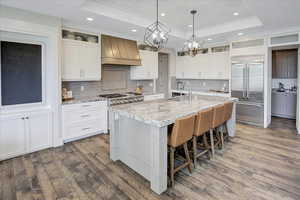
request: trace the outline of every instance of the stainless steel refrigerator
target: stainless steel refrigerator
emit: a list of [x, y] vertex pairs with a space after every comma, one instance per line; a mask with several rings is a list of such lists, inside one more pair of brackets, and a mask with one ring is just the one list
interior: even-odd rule
[[231, 96], [239, 99], [236, 110], [237, 117], [237, 121], [254, 125], [263, 126], [264, 120], [264, 56], [243, 56], [241, 57], [231, 57], [232, 64], [231, 77]]

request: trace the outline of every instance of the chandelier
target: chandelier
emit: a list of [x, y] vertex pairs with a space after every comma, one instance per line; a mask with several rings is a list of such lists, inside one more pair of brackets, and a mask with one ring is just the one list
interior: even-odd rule
[[158, 21], [158, 10], [159, 12], [158, 4], [158, 0], [157, 0], [156, 19], [156, 21], [152, 24], [146, 28], [145, 34], [144, 37], [144, 41], [147, 45], [160, 49], [166, 45], [169, 36], [170, 30], [167, 26], [162, 23]]
[[201, 44], [196, 40], [195, 31], [195, 22], [194, 24], [195, 18], [195, 14], [198, 12], [195, 10], [193, 10], [190, 12], [193, 16], [193, 32], [192, 36], [189, 40], [185, 42], [185, 48], [187, 52], [188, 52], [190, 56], [193, 56], [197, 55], [199, 49], [201, 48], [202, 44]]

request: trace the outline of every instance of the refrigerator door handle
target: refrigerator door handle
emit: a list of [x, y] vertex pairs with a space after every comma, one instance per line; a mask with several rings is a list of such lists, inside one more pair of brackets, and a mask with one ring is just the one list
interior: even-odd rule
[[247, 79], [246, 77], [247, 81], [246, 96], [247, 99], [249, 99], [249, 93], [250, 85], [249, 87], [250, 81], [250, 74], [249, 70], [250, 70], [248, 65], [247, 64], [246, 71], [246, 75]]
[[246, 77], [246, 69], [244, 66], [243, 71], [243, 99], [247, 98], [246, 97], [246, 93], [245, 95], [246, 91], [246, 84], [247, 84], [245, 79]]

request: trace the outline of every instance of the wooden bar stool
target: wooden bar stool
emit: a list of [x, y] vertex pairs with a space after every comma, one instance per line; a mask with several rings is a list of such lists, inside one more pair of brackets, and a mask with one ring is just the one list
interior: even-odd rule
[[228, 130], [227, 121], [231, 118], [233, 109], [233, 102], [228, 102], [224, 103], [224, 115], [223, 124], [225, 125], [223, 125], [226, 135], [226, 136], [224, 137], [229, 138], [229, 134]]
[[[192, 163], [190, 158], [188, 149], [187, 144], [188, 141], [192, 139], [194, 130], [195, 120], [195, 115], [191, 116], [190, 116], [182, 118], [176, 120], [171, 132], [171, 133], [168, 137], [168, 143], [170, 150], [170, 165], [169, 172], [171, 180], [171, 186], [175, 185], [174, 184], [174, 174], [181, 169], [187, 167], [190, 173], [192, 172]], [[186, 162], [175, 168], [175, 148], [182, 146], [183, 146], [186, 159]]]
[[[193, 156], [194, 166], [196, 169], [197, 159], [197, 158], [205, 154], [209, 154], [210, 152], [210, 150], [213, 146], [214, 145], [210, 146], [209, 147], [206, 135], [206, 132], [210, 131], [211, 135], [212, 133], [213, 111], [213, 110], [214, 109], [210, 108], [199, 112], [196, 117], [195, 127], [193, 139]], [[203, 150], [199, 152], [198, 144], [197, 140], [202, 136], [203, 141], [204, 145], [204, 149]]]
[[[222, 149], [223, 147], [223, 142], [224, 144], [223, 137], [223, 131], [219, 128], [223, 125], [224, 113], [224, 105], [222, 104], [220, 105], [216, 105], [218, 106], [213, 107], [213, 116], [212, 129], [215, 129], [217, 138], [217, 142], [214, 144], [214, 139], [212, 137], [210, 138], [212, 146], [213, 145], [214, 145], [212, 148], [212, 157], [214, 156], [214, 146], [218, 146], [217, 145], [221, 144]], [[220, 134], [221, 131], [221, 136]]]

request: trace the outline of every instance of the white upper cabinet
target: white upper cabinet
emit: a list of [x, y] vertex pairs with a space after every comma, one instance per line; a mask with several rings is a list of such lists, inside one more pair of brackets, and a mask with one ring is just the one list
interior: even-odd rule
[[63, 56], [62, 79], [65, 81], [94, 81], [101, 80], [101, 48], [99, 43], [93, 43], [89, 42], [72, 40], [68, 39], [63, 39]]
[[145, 50], [139, 50], [140, 55], [142, 64], [141, 66], [132, 66], [130, 69], [130, 76], [131, 80], [144, 80], [157, 79], [158, 77], [158, 52], [149, 51]]
[[176, 78], [181, 79], [229, 79], [230, 67], [229, 56], [229, 52], [218, 52], [220, 53], [199, 54], [194, 57], [186, 56], [177, 56], [176, 63]]

